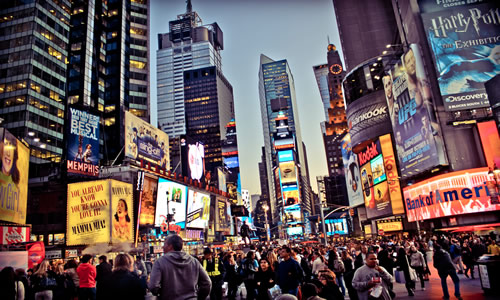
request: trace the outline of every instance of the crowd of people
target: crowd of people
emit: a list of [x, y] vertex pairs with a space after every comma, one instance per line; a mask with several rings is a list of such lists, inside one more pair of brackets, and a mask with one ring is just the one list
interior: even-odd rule
[[474, 278], [474, 268], [479, 257], [485, 254], [500, 255], [500, 248], [496, 242], [496, 235], [481, 237], [471, 234], [460, 235], [369, 240], [346, 239], [326, 246], [317, 243], [293, 244], [267, 243], [227, 249], [206, 247], [200, 256], [190, 255], [183, 250], [183, 239], [177, 235], [171, 235], [166, 238], [163, 250], [165, 254], [154, 262], [146, 261], [138, 255], [135, 259], [130, 255], [124, 253], [116, 255], [111, 262], [102, 254], [95, 263], [92, 255], [83, 255], [78, 262], [74, 260], [50, 262], [46, 259], [33, 269], [25, 270], [6, 267], [0, 271], [0, 294], [2, 299], [55, 300], [135, 299], [155, 298], [162, 300], [179, 299], [266, 299], [337, 300], [347, 298], [357, 300], [377, 299], [392, 300], [397, 296], [394, 290], [394, 283], [404, 283], [409, 296], [417, 294], [415, 282], [419, 281], [421, 290], [425, 290], [425, 284], [431, 272], [437, 271], [441, 280], [444, 299], [450, 299], [447, 283], [448, 275], [455, 285], [454, 297], [461, 299], [459, 274]]

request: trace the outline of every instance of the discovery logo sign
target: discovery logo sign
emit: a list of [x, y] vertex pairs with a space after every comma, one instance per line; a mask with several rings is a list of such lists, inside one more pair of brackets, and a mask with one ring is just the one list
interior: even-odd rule
[[449, 95], [445, 97], [444, 105], [446, 110], [451, 111], [471, 109], [489, 106], [489, 102], [487, 93], [483, 92], [479, 93], [472, 92], [474, 93], [459, 94], [453, 95]]

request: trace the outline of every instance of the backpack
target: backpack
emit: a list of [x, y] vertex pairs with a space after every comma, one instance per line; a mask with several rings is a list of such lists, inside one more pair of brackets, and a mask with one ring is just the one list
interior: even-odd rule
[[333, 263], [333, 271], [336, 273], [341, 273], [345, 272], [345, 268], [344, 263], [339, 259], [335, 259]]
[[244, 281], [245, 280], [253, 280], [256, 272], [255, 267], [250, 265], [252, 262], [247, 259], [243, 261], [238, 269], [238, 273]]

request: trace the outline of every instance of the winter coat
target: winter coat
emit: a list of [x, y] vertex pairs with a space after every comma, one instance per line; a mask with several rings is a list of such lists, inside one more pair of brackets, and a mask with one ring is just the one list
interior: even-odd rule
[[319, 296], [326, 299], [327, 300], [342, 300], [345, 298], [344, 297], [340, 291], [339, 286], [334, 282], [327, 282], [327, 285], [323, 286], [319, 294]]
[[450, 270], [455, 270], [455, 268], [454, 264], [453, 264], [449, 253], [442, 249], [435, 251], [433, 258], [434, 266], [437, 269], [440, 276], [443, 275], [447, 274]]
[[186, 253], [181, 251], [172, 251], [167, 253], [155, 262], [151, 273], [148, 287], [152, 291], [156, 291], [160, 288], [158, 300], [195, 299], [205, 299], [210, 293], [212, 285], [208, 274], [203, 268], [199, 261]]
[[297, 261], [291, 258], [287, 259], [289, 260], [285, 260], [280, 263], [277, 272], [277, 282], [280, 287], [281, 291], [288, 291], [297, 288], [301, 282], [303, 278], [303, 271]]
[[255, 277], [257, 286], [258, 294], [258, 298], [256, 299], [262, 300], [266, 299], [265, 300], [269, 299], [267, 292], [269, 288], [275, 286], [275, 274], [270, 268], [265, 272], [261, 270], [260, 270], [256, 273], [256, 277]]
[[419, 251], [415, 251], [417, 252], [413, 252], [410, 256], [410, 266], [414, 268], [417, 267], [424, 267], [426, 266], [425, 261], [423, 254]]
[[145, 298], [146, 292], [146, 286], [142, 282], [138, 276], [131, 272], [126, 270], [116, 270], [109, 276], [103, 279], [98, 285], [103, 285], [99, 292], [102, 293], [99, 297], [99, 299], [109, 299], [132, 300], [140, 300]]

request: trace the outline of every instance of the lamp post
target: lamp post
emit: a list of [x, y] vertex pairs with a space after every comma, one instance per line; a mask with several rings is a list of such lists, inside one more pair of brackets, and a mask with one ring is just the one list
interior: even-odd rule
[[265, 224], [266, 234], [266, 238], [269, 243], [270, 240], [270, 232], [269, 228], [268, 217], [267, 213], [269, 209], [269, 206], [266, 204], [265, 203], [262, 207], [265, 213]]

